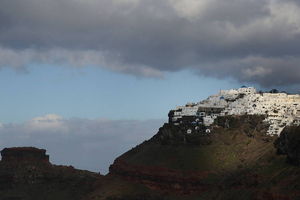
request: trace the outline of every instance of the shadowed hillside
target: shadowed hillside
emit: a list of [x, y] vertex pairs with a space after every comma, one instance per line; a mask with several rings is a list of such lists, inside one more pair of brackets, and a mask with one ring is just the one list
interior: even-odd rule
[[[295, 199], [298, 195], [300, 175], [300, 170], [296, 167], [285, 162], [285, 156], [276, 155], [277, 151], [273, 144], [277, 137], [272, 137], [265, 134], [268, 127], [263, 121], [264, 116], [228, 116], [226, 117], [219, 117], [213, 126], [210, 134], [201, 128], [196, 132], [189, 134], [186, 132], [189, 122], [180, 126], [174, 126], [171, 124], [165, 124], [154, 137], [129, 151], [117, 158], [114, 163], [110, 168], [110, 175], [118, 177], [129, 182], [142, 184], [153, 190], [162, 194], [161, 198], [172, 199], [206, 199], [204, 200], [214, 199]], [[127, 200], [131, 194], [124, 194]]]
[[29, 147], [23, 148], [7, 148], [1, 151], [2, 159], [0, 163], [0, 200], [73, 200], [82, 199], [88, 193], [94, 190], [93, 184], [102, 178], [99, 174], [75, 169], [73, 167], [59, 166], [52, 165], [49, 161], [49, 156], [45, 154], [46, 150]]
[[[104, 176], [86, 171], [78, 170], [71, 167], [57, 166], [51, 164], [45, 150], [33, 148], [9, 148], [2, 151], [2, 160], [0, 164], [0, 200], [33, 200], [37, 199], [54, 200], [66, 200], [70, 199], [87, 200], [231, 200], [235, 199], [256, 200], [289, 200], [300, 199], [300, 179], [299, 156], [300, 142], [299, 138], [300, 130], [297, 126], [285, 128], [280, 137], [266, 135], [267, 125], [263, 122], [264, 116], [220, 116], [208, 130], [203, 126], [196, 129], [192, 123], [186, 122], [179, 126], [167, 124], [160, 128], [158, 133], [151, 138], [117, 158], [110, 168], [110, 173]], [[191, 128], [195, 131], [188, 132]]]

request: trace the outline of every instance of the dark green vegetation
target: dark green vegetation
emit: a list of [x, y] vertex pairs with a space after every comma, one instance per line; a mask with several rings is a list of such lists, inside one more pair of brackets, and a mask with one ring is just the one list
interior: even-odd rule
[[265, 134], [268, 127], [263, 122], [264, 116], [229, 116], [218, 118], [211, 128], [211, 133], [206, 133], [205, 128], [201, 127], [189, 135], [186, 130], [194, 127], [186, 123], [179, 126], [165, 124], [153, 138], [141, 144], [117, 158], [110, 168], [110, 173], [105, 176], [85, 171], [76, 170], [70, 167], [52, 166], [43, 155], [40, 160], [24, 160], [20, 163], [12, 159], [16, 154], [8, 154], [10, 159], [0, 162], [0, 200], [58, 199], [107, 200], [236, 200], [289, 200], [300, 199], [300, 169], [299, 165], [300, 151], [300, 127], [294, 127], [286, 128], [280, 138], [267, 136]]

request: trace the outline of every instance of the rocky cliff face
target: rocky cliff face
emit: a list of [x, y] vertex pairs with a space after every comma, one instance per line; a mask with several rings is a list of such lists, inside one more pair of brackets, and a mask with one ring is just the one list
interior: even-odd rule
[[286, 127], [283, 131], [280, 136], [275, 142], [275, 146], [277, 149], [277, 153], [280, 154], [287, 155], [287, 162], [298, 166], [300, 165], [300, 126], [289, 126], [291, 127]]
[[190, 171], [184, 173], [180, 170], [176, 170], [158, 166], [154, 167], [148, 167], [144, 165], [132, 165], [123, 160], [116, 160], [114, 164], [110, 168], [110, 173], [119, 175], [125, 179], [125, 180], [130, 181], [137, 183], [141, 183], [147, 185], [149, 188], [159, 190], [171, 192], [175, 192], [181, 194], [188, 194], [196, 192], [206, 191], [212, 185], [204, 181], [210, 174], [210, 172]]
[[[119, 177], [124, 180], [134, 183], [142, 184], [153, 190], [160, 192], [167, 199], [182, 199], [186, 200], [195, 198], [198, 199], [214, 200], [233, 199], [252, 199], [259, 200], [268, 199], [277, 200], [288, 199], [290, 200], [300, 198], [299, 190], [300, 172], [299, 168], [288, 164], [284, 161], [286, 156], [277, 155], [274, 146], [274, 142], [277, 137], [265, 135], [268, 129], [268, 125], [263, 122], [265, 116], [228, 116], [224, 117], [219, 117], [211, 128], [211, 133], [207, 133], [204, 129], [199, 129], [191, 134], [187, 134], [186, 130], [193, 127], [189, 123], [178, 126], [173, 126], [170, 124], [165, 124], [154, 137], [129, 151], [117, 158], [110, 168], [110, 175]], [[288, 187], [293, 184], [293, 188]]]
[[32, 147], [17, 147], [13, 148], [6, 148], [1, 151], [2, 162], [40, 162], [49, 163], [49, 155], [46, 155], [46, 150], [44, 149], [40, 149]]
[[[173, 126], [170, 124], [165, 124], [154, 137], [116, 159], [114, 163], [110, 168], [110, 173], [118, 175], [128, 180], [139, 182], [147, 185], [151, 188], [167, 191], [171, 191], [186, 194], [203, 192], [220, 187], [224, 184], [221, 180], [217, 184], [213, 181], [216, 177], [223, 178], [229, 172], [245, 170], [253, 159], [258, 159], [258, 149], [268, 148], [266, 154], [273, 149], [268, 149], [272, 144], [273, 138], [264, 134], [268, 127], [262, 122], [264, 117], [256, 116], [241, 116], [239, 117], [221, 117], [212, 128], [212, 132], [208, 133], [200, 129], [193, 134], [187, 134], [185, 125], [179, 126]], [[246, 186], [255, 182], [255, 176], [250, 173], [248, 178], [245, 182]]]
[[[194, 199], [219, 200], [243, 199], [248, 200], [291, 200], [300, 199], [299, 136], [300, 127], [290, 127], [285, 129], [281, 137], [269, 136], [265, 134], [268, 129], [267, 125], [263, 122], [264, 116], [229, 116], [218, 118], [210, 128], [211, 132], [207, 133], [203, 127], [189, 133], [185, 130], [194, 128], [193, 124], [187, 122], [179, 126], [174, 126], [170, 124], [166, 124], [150, 139], [118, 157], [110, 167], [110, 173], [105, 177], [98, 174], [63, 166], [56, 166], [51, 164], [45, 150], [32, 148], [20, 148], [6, 149], [2, 151], [3, 159], [0, 163], [0, 200], [79, 200], [190, 200]], [[287, 156], [289, 162], [285, 162]]]
[[94, 189], [93, 184], [102, 177], [98, 174], [74, 169], [73, 167], [59, 166], [52, 165], [49, 161], [49, 157], [46, 153], [46, 150], [29, 147], [23, 147], [19, 148], [6, 148], [1, 151], [2, 159], [0, 163], [0, 200], [30, 200], [41, 199], [48, 200], [57, 199], [55, 200], [81, 199], [86, 194]]

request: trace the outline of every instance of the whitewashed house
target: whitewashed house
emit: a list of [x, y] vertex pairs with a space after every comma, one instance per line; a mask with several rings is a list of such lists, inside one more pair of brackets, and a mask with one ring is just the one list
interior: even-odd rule
[[[238, 89], [222, 90], [217, 94], [211, 96], [204, 100], [197, 103], [189, 103], [184, 106], [179, 106], [175, 109], [171, 120], [175, 125], [179, 125], [182, 121], [182, 117], [192, 117], [194, 116], [202, 119], [204, 126], [210, 127], [219, 116], [234, 115], [266, 115], [265, 122], [270, 124], [268, 134], [273, 135], [279, 135], [285, 126], [292, 124], [300, 124], [300, 95], [296, 94], [291, 95], [284, 93], [258, 93], [256, 89], [252, 87], [244, 87]], [[200, 124], [199, 119], [196, 123]]]

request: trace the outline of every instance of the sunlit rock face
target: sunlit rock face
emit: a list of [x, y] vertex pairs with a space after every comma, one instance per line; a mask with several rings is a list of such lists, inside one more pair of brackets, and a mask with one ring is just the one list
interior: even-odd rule
[[247, 87], [243, 87], [238, 89], [222, 90], [217, 94], [211, 96], [204, 100], [197, 103], [189, 103], [184, 106], [179, 106], [175, 109], [170, 111], [169, 116], [169, 122], [177, 126], [184, 124], [187, 118], [192, 119], [191, 123], [199, 125], [196, 129], [203, 125], [210, 131], [210, 127], [218, 117], [222, 116], [245, 115], [265, 115], [265, 122], [270, 126], [266, 133], [269, 135], [279, 135], [286, 126], [291, 125], [300, 124], [300, 95], [294, 94], [281, 93], [276, 90], [273, 90], [267, 93], [259, 92], [253, 87]]

